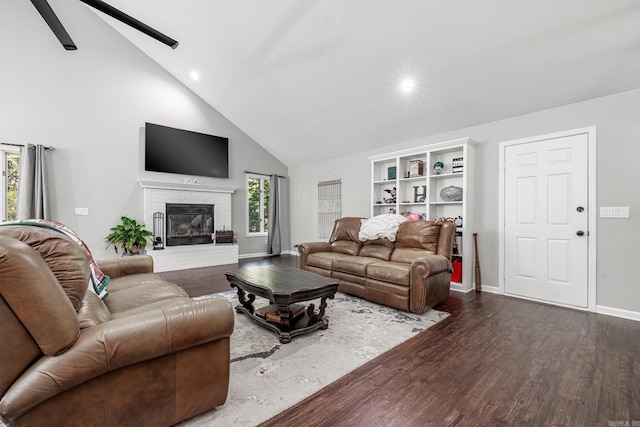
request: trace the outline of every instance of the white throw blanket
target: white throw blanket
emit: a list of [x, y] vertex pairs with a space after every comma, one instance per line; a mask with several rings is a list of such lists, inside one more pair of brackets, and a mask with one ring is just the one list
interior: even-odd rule
[[401, 223], [407, 221], [407, 218], [401, 215], [395, 214], [383, 214], [367, 219], [363, 219], [361, 225], [358, 237], [359, 237], [360, 241], [375, 240], [381, 238], [387, 238], [390, 242], [395, 242], [398, 228]]

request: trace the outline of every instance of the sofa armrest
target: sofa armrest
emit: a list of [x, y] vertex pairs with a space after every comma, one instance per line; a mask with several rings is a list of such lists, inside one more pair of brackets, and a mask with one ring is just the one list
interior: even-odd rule
[[442, 255], [433, 254], [418, 258], [412, 263], [411, 272], [409, 311], [417, 313], [422, 313], [428, 308], [433, 306], [448, 296], [449, 292], [451, 274], [453, 270], [451, 262], [446, 256]]
[[305, 269], [307, 258], [310, 254], [317, 252], [330, 252], [331, 247], [329, 242], [309, 242], [305, 243], [298, 244], [298, 252], [300, 256], [299, 265], [299, 269]]
[[434, 255], [429, 255], [415, 259], [412, 264], [412, 270], [419, 270], [424, 277], [429, 277], [444, 272], [452, 273], [452, 265], [450, 260], [446, 257], [442, 255], [432, 254]]
[[441, 226], [438, 240], [437, 249], [437, 253], [446, 257], [450, 260], [452, 257], [453, 242], [457, 228], [453, 222], [445, 221]]
[[99, 267], [104, 274], [112, 278], [120, 277], [133, 274], [144, 273], [152, 273], [154, 268], [152, 256], [146, 255], [137, 255], [110, 259], [100, 260], [96, 261]]
[[172, 305], [117, 319], [89, 328], [83, 329], [76, 343], [67, 351], [57, 356], [46, 356], [41, 358], [24, 372], [20, 378], [5, 393], [2, 403], [4, 412], [13, 414], [17, 417], [50, 398], [65, 391], [112, 371], [131, 365], [160, 357], [213, 341], [230, 337], [233, 331], [234, 321], [233, 309], [227, 300], [221, 298], [195, 301], [186, 299], [184, 304]]

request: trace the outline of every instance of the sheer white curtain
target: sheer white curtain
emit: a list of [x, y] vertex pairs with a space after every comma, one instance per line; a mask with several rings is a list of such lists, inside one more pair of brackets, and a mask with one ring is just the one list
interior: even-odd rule
[[318, 238], [329, 238], [333, 229], [334, 222], [341, 217], [341, 179], [335, 179], [337, 180], [321, 181], [318, 184]]
[[268, 227], [267, 250], [269, 255], [277, 255], [281, 254], [281, 240], [280, 215], [279, 176], [275, 174], [270, 176], [270, 188], [268, 214]]
[[46, 161], [46, 154], [47, 148], [42, 145], [35, 146], [31, 144], [27, 144], [20, 150], [20, 160], [16, 214], [16, 220], [37, 219], [50, 219], [49, 196], [48, 179]]

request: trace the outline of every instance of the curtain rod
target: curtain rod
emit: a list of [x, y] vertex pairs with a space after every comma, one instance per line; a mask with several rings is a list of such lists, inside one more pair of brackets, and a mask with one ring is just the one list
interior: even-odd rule
[[[245, 170], [244, 173], [248, 174], [252, 174], [266, 176], [270, 176], [273, 174], [268, 174], [256, 172], [252, 172], [252, 171]], [[286, 178], [286, 176], [278, 175], [279, 178]]]
[[[4, 145], [20, 147], [24, 147], [26, 145], [22, 144], [6, 143], [2, 142], [0, 144]], [[45, 146], [44, 148], [48, 150], [55, 151], [55, 147], [51, 146]]]

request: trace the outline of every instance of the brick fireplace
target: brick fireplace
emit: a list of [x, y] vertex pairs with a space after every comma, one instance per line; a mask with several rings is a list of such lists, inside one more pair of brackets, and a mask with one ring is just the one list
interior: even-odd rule
[[[236, 188], [230, 187], [145, 181], [139, 181], [144, 193], [144, 223], [149, 225], [153, 224], [153, 213], [158, 212], [163, 212], [167, 225], [165, 234], [168, 238], [170, 233], [175, 231], [175, 237], [183, 240], [177, 245], [167, 245], [164, 250], [152, 250], [151, 245], [147, 246], [147, 254], [153, 256], [155, 271], [159, 272], [238, 263], [238, 245], [222, 244], [216, 245], [211, 242], [211, 234], [208, 230], [206, 216], [210, 215], [211, 229], [232, 229], [231, 204], [231, 196]], [[182, 214], [187, 215], [178, 219], [181, 224], [179, 231], [177, 224], [172, 231], [168, 223], [167, 204], [185, 206], [192, 208], [194, 204], [199, 206], [198, 211]], [[184, 244], [190, 232], [192, 238], [194, 234], [208, 241], [195, 244]], [[199, 219], [194, 217], [198, 215], [205, 215]], [[204, 211], [207, 205], [211, 211]]]

